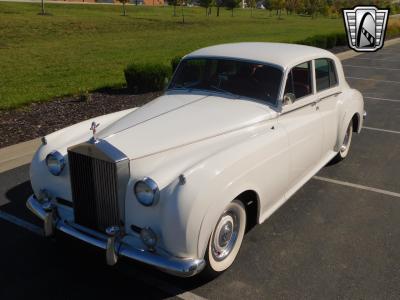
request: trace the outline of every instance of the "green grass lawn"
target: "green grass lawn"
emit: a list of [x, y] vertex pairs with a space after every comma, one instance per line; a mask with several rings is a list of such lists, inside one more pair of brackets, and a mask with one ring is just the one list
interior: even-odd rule
[[46, 4], [46, 11], [52, 15], [46, 16], [38, 15], [40, 4], [0, 2], [0, 109], [12, 108], [35, 101], [45, 101], [54, 97], [79, 93], [80, 90], [93, 90], [104, 87], [124, 85], [123, 69], [128, 63], [136, 61], [146, 61], [168, 63], [173, 56], [185, 54], [197, 48], [219, 43], [249, 41], [272, 41], [289, 42], [304, 39], [308, 36], [343, 31], [342, 19], [315, 18], [284, 15], [282, 19], [269, 15], [269, 11], [255, 10], [252, 18], [249, 10], [236, 9], [232, 18], [229, 11], [222, 9], [220, 17], [215, 16], [215, 8], [210, 17], [205, 17], [205, 10], [200, 8], [184, 8], [185, 24], [181, 24], [182, 17], [173, 17], [173, 7], [128, 7], [128, 17], [121, 16], [121, 7], [117, 5], [96, 5]]

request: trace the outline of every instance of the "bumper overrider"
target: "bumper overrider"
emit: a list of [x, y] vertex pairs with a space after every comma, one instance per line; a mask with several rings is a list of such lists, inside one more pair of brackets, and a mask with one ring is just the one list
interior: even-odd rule
[[47, 237], [51, 236], [58, 230], [94, 246], [105, 250], [107, 263], [110, 265], [116, 264], [120, 256], [126, 257], [146, 264], [157, 268], [167, 273], [182, 277], [189, 277], [201, 272], [205, 265], [204, 259], [186, 259], [162, 255], [154, 251], [136, 248], [123, 242], [123, 235], [116, 226], [107, 231], [107, 236], [98, 232], [91, 234], [85, 230], [81, 230], [80, 226], [63, 220], [58, 217], [56, 205], [50, 201], [41, 202], [32, 194], [28, 199], [26, 203], [29, 210], [44, 221], [44, 235]]

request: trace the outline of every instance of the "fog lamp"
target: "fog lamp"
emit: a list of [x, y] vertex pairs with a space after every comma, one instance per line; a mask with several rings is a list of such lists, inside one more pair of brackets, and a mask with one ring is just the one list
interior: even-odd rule
[[143, 242], [148, 248], [150, 251], [154, 251], [157, 243], [157, 237], [153, 230], [151, 228], [147, 227], [148, 228], [143, 228], [140, 232], [140, 236]]

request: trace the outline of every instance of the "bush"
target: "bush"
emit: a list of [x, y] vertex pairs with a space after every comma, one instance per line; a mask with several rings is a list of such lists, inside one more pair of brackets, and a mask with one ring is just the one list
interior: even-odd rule
[[314, 41], [314, 46], [317, 47], [325, 49], [327, 49], [327, 36], [319, 35], [317, 35], [313, 37]]
[[326, 48], [329, 49], [330, 49], [336, 46], [337, 36], [337, 34], [331, 34], [327, 36], [327, 43]]
[[127, 84], [129, 90], [136, 94], [163, 90], [168, 79], [171, 73], [171, 69], [167, 66], [161, 64], [147, 63], [134, 63], [127, 66], [127, 67], [124, 71], [125, 77]]
[[392, 20], [389, 20], [387, 31], [387, 37], [391, 38], [395, 37], [400, 36], [400, 19], [396, 19]]
[[174, 72], [182, 59], [182, 57], [181, 56], [178, 56], [174, 57], [172, 60], [171, 58], [171, 63], [172, 73]]
[[336, 36], [336, 46], [346, 46], [348, 44], [347, 41], [347, 37], [346, 33], [338, 33]]

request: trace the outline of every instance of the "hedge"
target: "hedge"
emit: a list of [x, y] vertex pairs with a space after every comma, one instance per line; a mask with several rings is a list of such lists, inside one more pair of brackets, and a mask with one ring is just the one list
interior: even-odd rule
[[167, 66], [162, 64], [148, 63], [131, 63], [124, 71], [125, 77], [127, 84], [128, 89], [134, 93], [137, 94], [163, 90], [169, 78], [171, 73], [171, 69]]
[[171, 58], [171, 62], [172, 74], [175, 71], [180, 62], [182, 58], [182, 56], [178, 56], [174, 57], [172, 60]]
[[300, 44], [317, 47], [325, 49], [330, 49], [336, 46], [341, 45], [346, 45], [342, 43], [344, 39], [344, 43], [347, 35], [340, 33], [339, 34], [321, 35], [317, 35], [307, 38], [307, 39], [295, 42], [296, 44]]
[[[170, 67], [162, 64], [146, 63], [135, 63], [128, 65], [124, 72], [128, 88], [135, 93], [143, 93], [163, 90], [168, 80], [179, 64], [182, 59], [181, 55], [175, 57], [170, 60]], [[346, 46], [348, 43], [346, 33], [337, 33], [326, 35], [327, 36], [319, 35], [313, 36], [306, 39], [295, 42], [297, 44], [302, 44], [326, 49], [330, 49], [336, 46]], [[388, 37], [400, 36], [400, 21], [389, 24], [387, 32]]]

